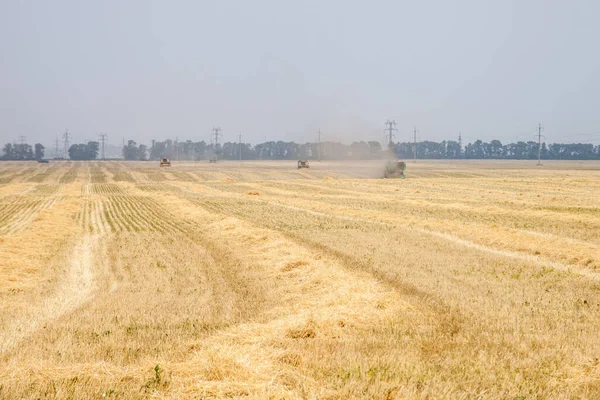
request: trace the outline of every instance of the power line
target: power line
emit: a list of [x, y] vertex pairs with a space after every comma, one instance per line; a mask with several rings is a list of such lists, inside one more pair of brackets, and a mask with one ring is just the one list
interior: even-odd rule
[[102, 160], [105, 160], [105, 143], [107, 140], [107, 134], [103, 133], [99, 134], [99, 135], [101, 143], [101, 148]]

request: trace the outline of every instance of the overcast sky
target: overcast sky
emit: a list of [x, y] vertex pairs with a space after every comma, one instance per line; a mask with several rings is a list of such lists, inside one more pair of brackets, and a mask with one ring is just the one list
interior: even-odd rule
[[123, 137], [147, 143], [152, 139], [170, 138], [208, 140], [212, 126], [220, 126], [225, 140], [235, 140], [241, 132], [245, 141], [281, 140], [314, 141], [320, 128], [324, 139], [347, 141], [382, 140], [385, 119], [395, 119], [399, 130], [396, 140], [409, 140], [416, 125], [420, 140], [456, 139], [460, 130], [465, 141], [499, 139], [504, 142], [533, 139], [539, 121], [549, 142], [600, 142], [600, 1], [475, 0], [471, 1], [259, 1], [108, 1], [36, 1], [0, 0], [0, 138], [3, 143], [24, 134], [30, 142], [50, 143], [67, 128], [78, 143], [106, 132], [110, 143], [119, 144]]

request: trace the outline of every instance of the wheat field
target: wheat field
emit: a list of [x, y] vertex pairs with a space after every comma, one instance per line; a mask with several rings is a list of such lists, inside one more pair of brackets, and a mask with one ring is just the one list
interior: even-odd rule
[[156, 162], [54, 162], [48, 163], [0, 162], [0, 398], [38, 399], [159, 398], [340, 399], [600, 399], [600, 163], [596, 162], [483, 162], [409, 162], [406, 179], [383, 180], [381, 162], [314, 162], [309, 170], [295, 170], [295, 162], [176, 163], [162, 170]]

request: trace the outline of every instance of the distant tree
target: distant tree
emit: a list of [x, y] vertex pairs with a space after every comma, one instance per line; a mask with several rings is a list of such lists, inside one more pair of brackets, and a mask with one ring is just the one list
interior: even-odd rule
[[87, 149], [85, 144], [73, 144], [68, 148], [69, 158], [72, 160], [86, 160], [87, 158]]
[[370, 141], [368, 142], [370, 157], [373, 158], [377, 158], [381, 157], [382, 147], [381, 148], [381, 143], [377, 141]]
[[9, 160], [13, 160], [15, 156], [14, 154], [15, 150], [12, 144], [13, 143], [6, 143], [3, 149], [3, 153], [2, 159]]
[[147, 159], [147, 150], [148, 150], [146, 145], [140, 144], [137, 151], [137, 159], [141, 161], [146, 161]]
[[93, 141], [91, 141], [87, 143], [87, 148], [86, 150], [88, 157], [89, 160], [93, 160], [97, 159], [99, 152], [99, 142]]
[[123, 148], [123, 155], [125, 160], [137, 160], [139, 157], [137, 144], [134, 140], [129, 140], [127, 145]]
[[45, 147], [42, 144], [38, 143], [37, 143], [34, 145], [35, 149], [35, 159], [37, 160], [41, 160], [42, 158], [43, 160]]
[[91, 141], [86, 144], [75, 144], [71, 145], [68, 151], [70, 160], [93, 160], [97, 159], [98, 154], [99, 150], [99, 142]]

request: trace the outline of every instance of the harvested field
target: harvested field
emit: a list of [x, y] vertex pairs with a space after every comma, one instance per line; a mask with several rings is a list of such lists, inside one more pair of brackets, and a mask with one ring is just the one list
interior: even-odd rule
[[381, 180], [383, 162], [313, 162], [308, 170], [295, 170], [295, 160], [285, 162], [177, 163], [162, 169], [154, 162], [52, 162], [48, 164], [5, 162], [0, 169], [0, 398], [41, 399], [151, 398], [402, 399], [473, 398], [512, 399], [596, 399], [600, 393], [600, 162], [548, 162], [540, 168], [533, 162], [409, 162], [406, 180]]

